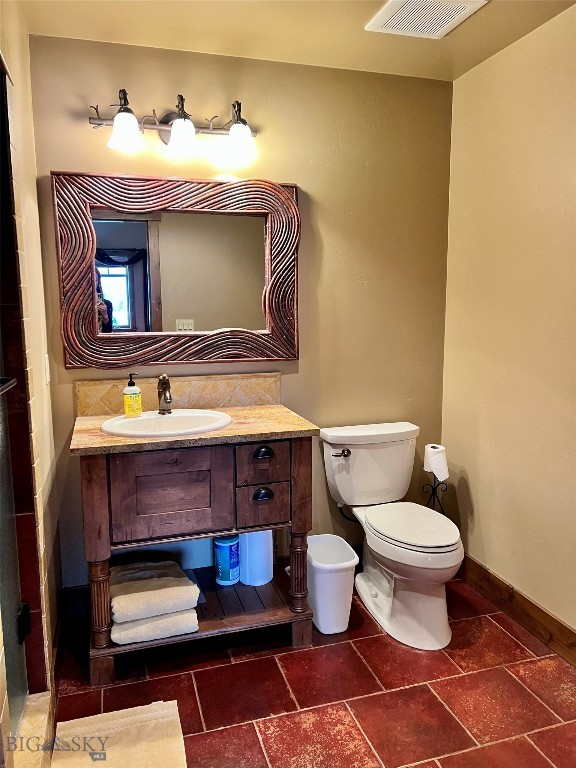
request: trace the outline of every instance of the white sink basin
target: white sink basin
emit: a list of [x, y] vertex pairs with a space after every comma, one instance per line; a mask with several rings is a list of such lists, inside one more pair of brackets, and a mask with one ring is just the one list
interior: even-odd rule
[[200, 409], [174, 409], [171, 414], [160, 415], [157, 411], [145, 412], [135, 417], [118, 416], [107, 420], [101, 426], [102, 431], [112, 435], [131, 437], [154, 437], [177, 436], [217, 430], [229, 425], [233, 419], [228, 415], [219, 411]]

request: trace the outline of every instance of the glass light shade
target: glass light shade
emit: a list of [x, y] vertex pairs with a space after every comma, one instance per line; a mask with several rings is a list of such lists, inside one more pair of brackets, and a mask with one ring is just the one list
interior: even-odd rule
[[228, 165], [231, 167], [242, 167], [248, 164], [254, 160], [256, 156], [256, 150], [251, 131], [249, 126], [243, 123], [238, 122], [232, 124], [229, 130], [228, 143]]
[[125, 111], [126, 112], [119, 112], [114, 118], [112, 132], [110, 139], [107, 146], [112, 149], [127, 153], [134, 153], [144, 148], [145, 143], [139, 128], [138, 120], [133, 113]]
[[195, 127], [192, 121], [187, 118], [178, 118], [172, 123], [170, 139], [167, 148], [168, 154], [175, 159], [184, 159], [192, 157], [196, 151], [196, 138]]
[[232, 124], [229, 130], [229, 137], [231, 142], [241, 144], [252, 142], [252, 138], [251, 131], [248, 125], [243, 123], [238, 122]]

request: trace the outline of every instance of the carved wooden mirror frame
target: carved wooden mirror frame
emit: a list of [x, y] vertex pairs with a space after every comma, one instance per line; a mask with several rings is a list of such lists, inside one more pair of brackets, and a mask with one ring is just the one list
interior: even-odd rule
[[[51, 176], [54, 199], [60, 286], [61, 330], [67, 368], [97, 367], [109, 369], [151, 364], [178, 364], [199, 362], [289, 360], [298, 359], [297, 296], [297, 257], [300, 229], [296, 187], [260, 180], [228, 182], [52, 172]], [[226, 329], [213, 331], [184, 333], [154, 332], [128, 332], [98, 333], [95, 308], [96, 294], [94, 267], [96, 238], [91, 212], [95, 207], [133, 214], [156, 211], [265, 216], [265, 282], [263, 294], [263, 309], [267, 330]]]

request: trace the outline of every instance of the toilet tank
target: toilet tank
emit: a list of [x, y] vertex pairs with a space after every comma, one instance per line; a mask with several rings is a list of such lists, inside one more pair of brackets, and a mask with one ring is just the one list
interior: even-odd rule
[[[324, 462], [330, 492], [335, 501], [351, 506], [385, 503], [400, 500], [406, 495], [411, 479], [415, 452], [416, 438], [419, 433], [419, 427], [408, 422], [396, 422], [320, 429], [320, 437], [323, 442]], [[341, 456], [343, 449], [350, 451], [350, 456]]]

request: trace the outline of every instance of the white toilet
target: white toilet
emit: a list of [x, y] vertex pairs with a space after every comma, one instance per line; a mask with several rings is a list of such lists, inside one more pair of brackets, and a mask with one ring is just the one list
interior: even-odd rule
[[326, 474], [331, 495], [340, 506], [348, 505], [365, 530], [363, 572], [356, 576], [356, 587], [362, 602], [385, 631], [399, 641], [414, 648], [433, 650], [443, 648], [450, 642], [451, 636], [447, 613], [445, 583], [455, 575], [464, 557], [464, 552], [458, 529], [449, 519], [437, 512], [418, 504], [400, 501], [408, 491], [413, 467], [416, 439], [420, 427], [407, 422], [321, 428]]

